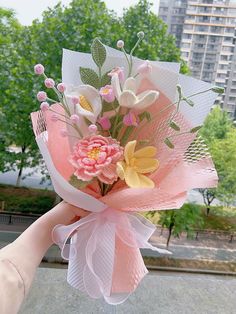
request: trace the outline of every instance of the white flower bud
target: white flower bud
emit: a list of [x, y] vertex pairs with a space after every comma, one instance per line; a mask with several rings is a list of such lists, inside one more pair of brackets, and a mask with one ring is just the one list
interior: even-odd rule
[[143, 39], [145, 34], [143, 33], [145, 32], [141, 31], [137, 33], [137, 37], [140, 39]]
[[121, 49], [122, 48], [124, 47], [124, 41], [122, 40], [118, 40], [117, 43], [117, 47]]

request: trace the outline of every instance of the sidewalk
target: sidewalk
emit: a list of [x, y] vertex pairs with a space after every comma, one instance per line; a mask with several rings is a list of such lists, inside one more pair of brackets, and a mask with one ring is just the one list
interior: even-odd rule
[[[203, 238], [198, 240], [192, 239], [187, 239], [185, 234], [179, 237], [181, 238], [171, 238], [169, 245], [169, 249], [172, 253], [171, 258], [175, 258], [194, 259], [201, 260], [206, 259], [220, 261], [232, 261], [236, 263], [236, 239], [231, 243], [223, 238], [211, 239]], [[165, 232], [161, 235], [160, 229], [157, 229], [154, 234], [151, 238], [150, 242], [155, 246], [163, 248], [166, 248], [167, 232]], [[152, 256], [156, 254], [153, 252]]]

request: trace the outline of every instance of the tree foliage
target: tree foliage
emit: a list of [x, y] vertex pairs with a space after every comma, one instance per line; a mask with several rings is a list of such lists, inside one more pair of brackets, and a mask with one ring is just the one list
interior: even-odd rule
[[236, 199], [236, 134], [236, 130], [231, 120], [229, 119], [228, 114], [219, 107], [215, 107], [212, 111], [207, 118], [203, 127], [200, 132], [202, 136], [208, 145], [211, 154], [219, 177], [219, 183], [217, 188], [213, 189], [199, 189], [203, 197], [204, 201], [207, 206], [207, 214], [209, 214], [211, 202], [216, 198], [225, 203], [229, 205], [233, 203]]
[[225, 138], [220, 140], [215, 140], [211, 146], [211, 153], [218, 173], [219, 179], [219, 184], [215, 192], [216, 197], [228, 206], [236, 201], [236, 129], [232, 127], [227, 133]]
[[207, 117], [204, 123], [204, 125], [200, 132], [201, 135], [204, 139], [207, 144], [211, 147], [212, 143], [213, 144], [214, 140], [219, 140], [224, 139], [232, 127], [232, 122], [229, 118], [227, 112], [222, 110], [219, 106], [216, 106]]
[[184, 204], [180, 209], [176, 210], [171, 210], [161, 211], [160, 213], [160, 217], [159, 224], [163, 227], [167, 228], [169, 233], [168, 235], [167, 242], [167, 248], [172, 235], [177, 236], [179, 236], [182, 232], [186, 232], [188, 236], [191, 236], [194, 228], [201, 228], [203, 224], [203, 220], [201, 216], [201, 212], [199, 208], [200, 207], [195, 206], [192, 204]]

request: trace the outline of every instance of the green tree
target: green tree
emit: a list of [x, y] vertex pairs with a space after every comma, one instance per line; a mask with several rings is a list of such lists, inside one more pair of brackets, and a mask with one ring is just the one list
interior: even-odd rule
[[215, 191], [215, 195], [217, 198], [228, 206], [236, 201], [236, 129], [232, 127], [227, 133], [225, 138], [216, 140], [212, 142], [211, 148], [211, 152], [218, 174], [219, 178], [219, 182], [218, 186]]
[[1, 72], [1, 81], [5, 82], [1, 87], [1, 106], [0, 129], [4, 139], [4, 149], [1, 153], [5, 158], [3, 158], [5, 171], [12, 169], [18, 170], [18, 176], [16, 184], [19, 185], [22, 174], [23, 167], [35, 167], [39, 162], [39, 154], [31, 129], [30, 112], [37, 109], [37, 105], [35, 101], [35, 94], [36, 90], [34, 86], [31, 63], [34, 63], [34, 59], [32, 49], [32, 43], [31, 39], [30, 28], [25, 27], [15, 32], [9, 45], [5, 44], [5, 48], [9, 53], [11, 55], [9, 64], [4, 64], [10, 74], [7, 75]]
[[207, 144], [208, 144], [209, 150], [212, 156], [215, 166], [219, 176], [219, 183], [217, 188], [211, 189], [199, 189], [199, 190], [203, 197], [204, 202], [206, 205], [207, 215], [209, 215], [210, 210], [210, 206], [214, 199], [216, 198], [223, 202], [228, 203], [228, 204], [234, 201], [236, 197], [235, 194], [236, 187], [234, 182], [236, 182], [236, 144], [235, 133], [236, 131], [231, 120], [229, 119], [228, 114], [219, 107], [215, 107], [209, 115], [206, 120], [203, 127], [200, 132], [201, 135]]
[[207, 145], [210, 147], [214, 140], [217, 139], [224, 139], [232, 127], [232, 122], [229, 118], [227, 112], [222, 110], [219, 106], [215, 106], [205, 120], [203, 128], [200, 130], [200, 134], [204, 139]]
[[182, 232], [186, 232], [187, 236], [191, 236], [193, 233], [193, 229], [196, 228], [201, 228], [203, 224], [203, 220], [201, 216], [201, 212], [199, 208], [193, 204], [184, 204], [180, 209], [176, 210], [172, 210], [160, 211], [160, 218], [158, 223], [163, 227], [167, 228], [168, 230], [167, 247], [169, 246], [169, 243], [172, 235], [176, 236], [175, 237], [179, 236]]

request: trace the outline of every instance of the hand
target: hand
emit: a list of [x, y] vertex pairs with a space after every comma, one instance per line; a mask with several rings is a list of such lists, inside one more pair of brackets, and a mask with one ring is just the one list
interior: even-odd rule
[[53, 229], [56, 225], [61, 224], [68, 225], [80, 219], [78, 218], [87, 216], [90, 212], [81, 209], [62, 201], [48, 212], [42, 216], [37, 220], [27, 229], [19, 236], [15, 242], [23, 247], [30, 252], [32, 252], [32, 254], [39, 264], [49, 247], [53, 244], [51, 234]]

